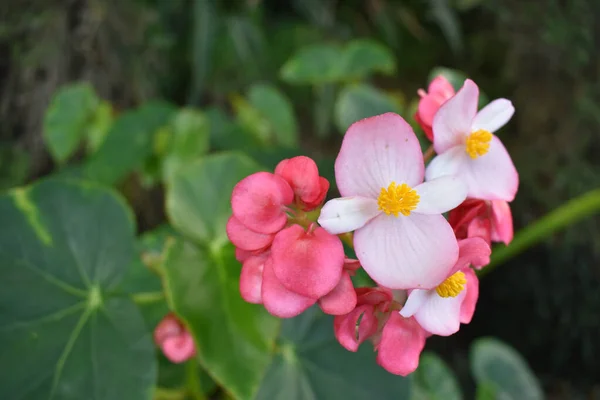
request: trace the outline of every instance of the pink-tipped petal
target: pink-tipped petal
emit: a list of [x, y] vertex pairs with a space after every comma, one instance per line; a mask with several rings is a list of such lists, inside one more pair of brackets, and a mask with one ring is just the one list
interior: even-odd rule
[[183, 326], [174, 314], [170, 313], [163, 318], [155, 328], [153, 335], [155, 343], [159, 346], [163, 345], [162, 344], [167, 338], [179, 335], [183, 332], [184, 329]]
[[482, 129], [492, 133], [498, 130], [508, 122], [514, 113], [515, 109], [511, 102], [506, 99], [497, 99], [491, 102], [478, 112], [473, 121], [471, 129], [475, 131]]
[[383, 214], [372, 220], [362, 228], [356, 231], [354, 235], [355, 252], [363, 268], [378, 284], [393, 289], [402, 289], [419, 288], [428, 289], [436, 286], [445, 279], [458, 257], [458, 245], [451, 227], [442, 215], [429, 215], [410, 213], [412, 215], [395, 217]]
[[337, 234], [350, 232], [362, 227], [369, 221], [381, 213], [376, 199], [354, 196], [356, 197], [343, 197], [330, 200], [322, 207], [318, 222], [326, 231], [332, 234]]
[[378, 346], [377, 363], [390, 372], [397, 375], [406, 376], [415, 371], [418, 367], [420, 355], [425, 345], [425, 333], [417, 323], [412, 319], [405, 319], [397, 313], [393, 312], [383, 328], [381, 340]]
[[226, 230], [229, 240], [238, 248], [249, 251], [256, 251], [268, 247], [271, 243], [274, 237], [274, 234], [265, 234], [256, 232], [249, 229], [236, 218], [232, 215], [229, 219], [226, 226]]
[[284, 160], [278, 164], [275, 170], [275, 174], [279, 175], [287, 181], [293, 190], [296, 196], [303, 202], [311, 202], [316, 200], [321, 193], [321, 188], [318, 169], [316, 164], [311, 158], [304, 156], [299, 156]]
[[[427, 167], [426, 172], [426, 180], [431, 181], [444, 176], [459, 176], [461, 179], [460, 171], [464, 169], [470, 158], [468, 154], [466, 153], [464, 145], [458, 145], [441, 154], [434, 157]], [[466, 183], [463, 178], [463, 183]]]
[[264, 264], [268, 256], [254, 256], [247, 259], [244, 263], [241, 272], [239, 285], [242, 298], [249, 303], [258, 304], [262, 304], [262, 295], [261, 297]]
[[450, 274], [452, 274], [456, 272], [467, 268], [471, 265], [477, 266], [490, 264], [491, 247], [484, 238], [478, 237], [469, 237], [469, 238], [458, 241], [459, 249], [459, 256], [457, 261]]
[[513, 221], [510, 206], [506, 201], [500, 200], [491, 200], [492, 216], [492, 225], [491, 240], [495, 242], [502, 242], [507, 245], [513, 240]]
[[458, 206], [465, 200], [467, 192], [467, 187], [457, 176], [444, 176], [421, 184], [414, 188], [420, 197], [418, 204], [414, 212], [424, 214], [439, 214], [444, 213]]
[[463, 163], [456, 174], [465, 181], [468, 187], [468, 196], [471, 197], [486, 200], [499, 200], [512, 201], [514, 198], [518, 189], [519, 181], [519, 177], [516, 169], [507, 151], [504, 146], [495, 135], [492, 139], [488, 153], [475, 159], [467, 158], [467, 162]]
[[302, 202], [301, 206], [304, 211], [311, 211], [321, 205], [325, 199], [330, 186], [329, 181], [323, 177], [319, 177], [320, 190], [321, 190], [320, 194], [316, 198], [316, 199], [310, 202]]
[[404, 305], [400, 311], [400, 315], [406, 318], [412, 317], [416, 313], [418, 312], [421, 307], [428, 299], [430, 290], [418, 289], [413, 289], [409, 294]]
[[462, 324], [466, 324], [470, 323], [474, 314], [479, 293], [479, 281], [475, 273], [472, 269], [468, 268], [468, 269], [463, 270], [463, 272], [467, 281], [466, 288], [466, 294], [461, 305], [460, 312], [460, 321]]
[[315, 304], [316, 300], [298, 294], [288, 290], [278, 280], [273, 270], [271, 257], [264, 264], [262, 288], [261, 294], [264, 305], [268, 312], [275, 316], [282, 318], [289, 318], [297, 316], [310, 307]]
[[280, 176], [265, 172], [258, 172], [245, 178], [234, 187], [231, 200], [233, 215], [244, 225], [248, 228], [256, 232], [267, 234], [274, 233], [280, 230], [287, 223], [287, 216], [284, 209], [284, 205], [288, 205], [293, 202], [294, 194], [288, 183]]
[[[377, 319], [374, 314], [374, 307], [370, 305], [363, 305], [357, 307], [348, 314], [334, 317], [334, 334], [339, 343], [346, 349], [353, 352], [357, 351], [360, 344], [374, 334], [377, 330]], [[360, 323], [358, 323], [360, 318]]]
[[174, 363], [181, 363], [194, 357], [196, 353], [196, 347], [193, 338], [190, 333], [186, 331], [179, 335], [167, 338], [162, 344], [161, 348], [167, 359]]
[[398, 184], [405, 183], [412, 187], [422, 182], [424, 169], [423, 158], [419, 142], [409, 124], [399, 115], [392, 113], [388, 113], [361, 120], [351, 125], [346, 133], [338, 156], [335, 163], [335, 171], [338, 188], [342, 196], [346, 197], [357, 196], [372, 198], [377, 198], [382, 188], [387, 188], [393, 180]]
[[448, 100], [440, 107], [433, 120], [434, 148], [437, 154], [441, 154], [455, 146], [464, 142], [466, 135], [471, 134], [471, 124], [477, 112], [477, 108], [479, 92], [477, 85], [471, 80], [467, 79], [462, 87], [457, 94]]
[[458, 332], [460, 325], [460, 315], [461, 305], [466, 295], [466, 290], [464, 289], [455, 297], [450, 297], [444, 298], [439, 296], [435, 290], [428, 291], [428, 296], [427, 300], [423, 302], [419, 310], [415, 313], [414, 317], [423, 329], [431, 333], [441, 336], [448, 336]]
[[324, 313], [331, 315], [343, 315], [349, 313], [355, 308], [357, 301], [357, 297], [350, 277], [348, 273], [344, 272], [337, 286], [329, 293], [319, 299], [318, 303]]
[[294, 225], [283, 230], [277, 234], [272, 244], [271, 253], [273, 264], [273, 269], [278, 279], [287, 289], [306, 297], [317, 299], [329, 293], [338, 283], [341, 277], [345, 257], [342, 243], [338, 237], [330, 234], [320, 227], [315, 229], [311, 232], [306, 232], [300, 225]]

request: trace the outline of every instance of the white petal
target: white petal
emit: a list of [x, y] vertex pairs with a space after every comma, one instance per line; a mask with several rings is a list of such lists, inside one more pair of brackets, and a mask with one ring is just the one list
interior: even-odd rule
[[430, 296], [426, 302], [424, 302], [415, 315], [415, 318], [422, 328], [431, 333], [442, 336], [448, 336], [458, 332], [460, 325], [460, 312], [461, 306], [467, 291], [463, 289], [464, 290], [455, 297], [441, 298], [434, 289], [432, 292], [434, 295]]
[[364, 226], [367, 222], [382, 212], [378, 208], [377, 200], [373, 199], [355, 196], [357, 197], [346, 197], [329, 200], [323, 207], [317, 222], [328, 232], [332, 234], [338, 234], [353, 231]]
[[423, 157], [419, 142], [410, 126], [402, 117], [393, 113], [387, 113], [381, 115], [361, 120], [351, 125], [346, 133], [338, 156], [335, 163], [335, 172], [337, 185], [341, 195], [345, 197], [354, 196], [377, 198], [382, 188], [387, 188], [393, 180], [398, 184], [405, 183], [413, 188], [423, 181], [424, 168]]
[[431, 290], [417, 289], [412, 290], [405, 303], [403, 307], [400, 311], [400, 313], [403, 317], [408, 318], [412, 316], [419, 311], [421, 307], [435, 291]]
[[442, 215], [430, 215], [411, 213], [411, 216], [402, 216], [396, 217], [384, 214], [379, 215], [354, 233], [355, 252], [363, 267], [370, 277], [382, 286], [394, 289], [409, 289], [416, 288], [429, 289], [435, 287], [444, 280], [458, 258], [458, 245], [452, 229], [446, 220]]
[[467, 134], [471, 133], [471, 127], [473, 119], [476, 115], [479, 92], [477, 85], [472, 81], [467, 79], [462, 87], [457, 94], [445, 102], [438, 110], [434, 118], [432, 128], [434, 136], [434, 148], [437, 154], [441, 154], [453, 147], [463, 142]]
[[518, 173], [506, 149], [498, 138], [494, 136], [490, 144], [490, 149], [486, 154], [475, 159], [467, 157], [456, 173], [468, 186], [468, 197], [476, 198], [484, 200], [503, 200], [509, 202], [513, 200], [518, 189], [519, 181]]
[[488, 131], [492, 133], [499, 129], [507, 123], [513, 115], [515, 110], [514, 107], [510, 101], [506, 99], [497, 99], [491, 102], [478, 112], [473, 121], [471, 129], [473, 131], [481, 129]]
[[421, 184], [414, 188], [420, 196], [419, 202], [414, 212], [425, 214], [440, 214], [448, 211], [458, 206], [465, 200], [467, 193], [467, 186], [461, 179], [455, 176], [443, 176]]
[[435, 157], [428, 165], [426, 171], [426, 177], [427, 181], [431, 181], [439, 177], [457, 175], [463, 166], [470, 158], [465, 149], [465, 145], [461, 144]]

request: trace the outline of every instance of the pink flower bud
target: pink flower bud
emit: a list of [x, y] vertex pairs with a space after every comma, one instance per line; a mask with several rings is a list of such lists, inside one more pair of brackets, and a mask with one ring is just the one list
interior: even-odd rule
[[304, 210], [308, 211], [315, 208], [320, 205], [323, 201], [329, 188], [329, 182], [324, 178], [320, 177], [316, 163], [311, 158], [303, 156], [299, 156], [281, 161], [277, 166], [275, 170], [275, 174], [279, 175], [287, 181], [293, 190], [297, 201]]
[[425, 332], [413, 318], [404, 318], [396, 312], [392, 312], [382, 331], [381, 338], [377, 346], [377, 363], [390, 372], [397, 375], [406, 376], [415, 371], [418, 367], [420, 355], [424, 347], [426, 338]]
[[440, 75], [433, 80], [429, 85], [428, 92], [421, 90], [418, 92], [421, 98], [418, 105], [418, 109], [414, 117], [417, 122], [422, 128], [429, 140], [433, 141], [433, 133], [432, 128], [434, 116], [442, 105], [455, 94], [455, 91], [451, 84], [446, 79], [446, 78]]
[[191, 334], [187, 331], [185, 327], [174, 314], [169, 313], [159, 322], [154, 331], [154, 340], [158, 347], [160, 347], [166, 357], [173, 363], [181, 363], [195, 356], [196, 354], [196, 348], [194, 340]]
[[[353, 352], [357, 351], [361, 343], [368, 339], [377, 332], [378, 321], [375, 315], [375, 308], [373, 305], [365, 304], [357, 307], [348, 314], [334, 317], [334, 329], [335, 337], [342, 346], [348, 350]], [[360, 324], [357, 323], [360, 317]]]

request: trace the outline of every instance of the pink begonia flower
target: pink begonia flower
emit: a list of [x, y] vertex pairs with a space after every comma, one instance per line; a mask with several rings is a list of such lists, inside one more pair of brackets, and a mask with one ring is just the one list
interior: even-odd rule
[[181, 363], [195, 356], [196, 354], [196, 348], [194, 340], [192, 336], [174, 314], [169, 313], [159, 322], [154, 331], [154, 340], [158, 347], [160, 347], [165, 357], [174, 363]]
[[441, 106], [443, 104], [450, 98], [455, 95], [455, 91], [453, 87], [444, 76], [440, 75], [431, 81], [428, 87], [428, 93], [421, 89], [419, 89], [418, 93], [421, 98], [418, 105], [418, 109], [414, 117], [417, 122], [421, 127], [430, 141], [433, 141], [433, 135], [432, 126], [435, 115]]
[[469, 237], [479, 236], [484, 238], [488, 243], [495, 242], [502, 242], [507, 245], [512, 241], [513, 235], [513, 225], [512, 216], [509, 204], [505, 201], [501, 200], [497, 200], [487, 201], [475, 199], [468, 199], [449, 213], [449, 222], [453, 228], [457, 239], [463, 239]]
[[316, 163], [311, 158], [303, 156], [298, 156], [290, 159], [286, 159], [280, 162], [275, 169], [275, 173], [286, 180], [293, 190], [298, 204], [305, 211], [309, 211], [320, 205], [323, 201], [329, 188], [329, 183], [327, 179], [320, 177]]
[[268, 234], [274, 233], [282, 229], [287, 222], [286, 206], [292, 203], [294, 198], [294, 194], [288, 183], [281, 177], [277, 175], [265, 172], [258, 172], [247, 177], [240, 181], [234, 188], [232, 192], [231, 203], [234, 217], [244, 226], [252, 231], [259, 233]]
[[404, 318], [396, 312], [391, 314], [382, 331], [381, 338], [376, 347], [378, 364], [390, 372], [397, 375], [406, 376], [415, 371], [419, 364], [420, 355], [424, 347], [426, 339], [426, 333], [413, 318]]
[[479, 91], [477, 85], [468, 78], [457, 94], [442, 105], [433, 120], [434, 148], [438, 155], [428, 165], [426, 173], [427, 181], [446, 176], [458, 176], [468, 185], [468, 197], [486, 200], [497, 200], [512, 201], [516, 194], [519, 182], [518, 174], [507, 151], [501, 142], [493, 133], [507, 123], [514, 113], [514, 107], [508, 99], [498, 99], [493, 101], [477, 113]]
[[483, 238], [475, 237], [459, 241], [460, 251], [459, 259], [446, 280], [434, 289], [427, 290], [417, 289], [410, 291], [406, 302], [400, 312], [403, 317], [414, 317], [421, 327], [430, 333], [442, 336], [449, 336], [458, 331], [461, 322], [466, 323], [470, 322], [475, 309], [478, 293], [478, 281], [474, 272], [469, 267], [470, 263], [487, 264], [492, 250]]
[[336, 181], [342, 198], [330, 200], [323, 207], [318, 221], [320, 225], [332, 234], [354, 231], [354, 245], [357, 256], [366, 272], [380, 285], [393, 289], [432, 288], [445, 279], [458, 257], [458, 245], [451, 227], [441, 214], [457, 206], [466, 198], [466, 187], [458, 178], [449, 176], [423, 183], [424, 168], [423, 157], [418, 140], [411, 128], [398, 114], [387, 113], [382, 115], [358, 121], [348, 128], [335, 164]]
[[342, 271], [345, 257], [342, 242], [338, 237], [329, 233], [320, 227], [315, 228], [311, 226], [306, 230], [299, 225], [293, 225], [281, 231], [275, 236], [271, 248], [272, 267], [276, 277], [286, 289], [306, 297], [317, 299], [332, 291], [338, 284], [342, 276]]

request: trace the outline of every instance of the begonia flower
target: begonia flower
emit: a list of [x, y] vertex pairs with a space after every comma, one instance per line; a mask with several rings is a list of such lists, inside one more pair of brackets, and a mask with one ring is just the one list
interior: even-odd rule
[[343, 197], [331, 200], [323, 206], [318, 221], [321, 226], [333, 234], [355, 231], [353, 240], [356, 254], [366, 272], [379, 284], [392, 289], [431, 288], [443, 281], [458, 258], [458, 246], [452, 228], [441, 214], [457, 206], [466, 198], [466, 188], [459, 178], [447, 176], [423, 183], [424, 168], [423, 157], [418, 140], [411, 128], [398, 114], [387, 113], [356, 122], [348, 129], [335, 164], [335, 172], [338, 189]]
[[174, 314], [169, 313], [162, 319], [156, 327], [153, 334], [155, 343], [160, 348], [167, 359], [174, 363], [180, 363], [192, 358], [196, 355], [196, 348], [194, 340], [192, 336], [187, 330], [185, 326]]

